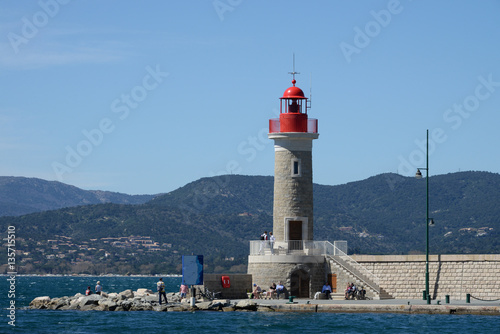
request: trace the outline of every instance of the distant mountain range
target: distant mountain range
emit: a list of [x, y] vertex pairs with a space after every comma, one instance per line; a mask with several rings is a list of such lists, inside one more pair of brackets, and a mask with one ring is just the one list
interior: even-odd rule
[[[89, 192], [61, 184], [34, 179], [12, 180], [25, 182], [24, 186], [6, 185], [5, 178], [1, 178], [2, 212], [18, 212], [13, 208], [54, 209], [53, 205], [66, 208], [15, 217], [0, 217], [0, 228], [5, 231], [8, 225], [16, 225], [16, 237], [22, 239], [19, 247], [29, 251], [24, 262], [31, 272], [68, 272], [101, 273], [105, 271], [142, 273], [179, 272], [180, 255], [204, 254], [208, 271], [244, 271], [249, 249], [248, 241], [257, 239], [264, 230], [272, 231], [273, 176], [226, 175], [198, 180], [169, 193], [150, 198], [102, 192]], [[420, 254], [425, 252], [425, 237], [426, 181], [389, 173], [371, 177], [365, 180], [334, 186], [314, 185], [314, 240], [348, 240], [349, 253], [368, 254]], [[500, 174], [484, 172], [460, 172], [430, 177], [430, 214], [436, 225], [430, 228], [430, 250], [431, 254], [500, 253]], [[159, 251], [155, 252], [145, 248], [132, 236], [141, 236], [154, 243]], [[91, 201], [118, 201], [122, 202], [135, 200], [141, 204], [90, 204]], [[82, 261], [89, 264], [82, 270]], [[114, 242], [110, 238], [121, 238]]]
[[83, 190], [79, 188], [56, 181], [48, 181], [36, 178], [16, 177], [10, 177], [4, 176], [0, 178], [0, 216], [17, 216], [30, 213], [82, 205], [107, 203], [128, 204], [142, 204], [152, 199], [156, 195], [130, 195], [114, 192], [94, 190]]

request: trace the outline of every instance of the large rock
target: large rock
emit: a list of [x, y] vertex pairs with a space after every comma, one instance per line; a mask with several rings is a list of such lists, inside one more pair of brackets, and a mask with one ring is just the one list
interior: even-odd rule
[[213, 303], [220, 303], [224, 305], [222, 306], [229, 306], [231, 303], [232, 302], [228, 299], [216, 299], [211, 302]]
[[146, 296], [154, 294], [152, 290], [143, 288], [139, 289], [138, 288], [136, 292], [134, 292], [135, 297], [136, 296]]
[[131, 308], [132, 304], [133, 304], [131, 300], [122, 300], [124, 301], [120, 301], [116, 304], [118, 304], [117, 309], [116, 307], [115, 311], [127, 311]]
[[212, 304], [212, 302], [203, 302], [199, 303], [196, 303], [196, 307], [200, 310], [209, 310], [209, 309]]
[[99, 300], [104, 299], [99, 295], [89, 295], [91, 296], [87, 296], [78, 298], [79, 302], [78, 303], [81, 310], [84, 306], [93, 305], [98, 305], [99, 301]]
[[165, 312], [169, 309], [169, 305], [167, 304], [161, 304], [163, 305], [159, 305], [153, 306], [153, 310], [159, 312]]
[[103, 310], [108, 311], [115, 311], [118, 306], [118, 305], [115, 301], [108, 299], [102, 299], [104, 300], [99, 300], [98, 304], [103, 307]]
[[98, 304], [86, 304], [88, 305], [81, 306], [80, 305], [79, 310], [84, 311], [101, 310], [103, 309], [98, 309]]
[[180, 305], [173, 305], [169, 307], [168, 306], [168, 311], [171, 312], [181, 312], [188, 311], [189, 309], [189, 307], [187, 307]]
[[214, 311], [218, 311], [222, 310], [223, 307], [226, 306], [223, 302], [217, 301], [213, 301], [208, 309]]
[[255, 301], [251, 300], [240, 300], [235, 306], [236, 309], [245, 310], [250, 310], [254, 311], [257, 310], [257, 304]]
[[39, 309], [45, 309], [51, 300], [49, 296], [40, 296], [42, 297], [37, 297], [32, 301], [30, 302], [29, 306], [30, 308]]
[[122, 299], [126, 299], [133, 298], [134, 296], [134, 294], [132, 290], [130, 289], [123, 291], [119, 293], [119, 297], [120, 295]]
[[258, 312], [275, 312], [275, 309], [269, 306], [263, 305], [259, 305], [257, 309]]
[[65, 307], [70, 305], [70, 301], [68, 297], [63, 297], [59, 298], [55, 298], [50, 301], [47, 306], [48, 309], [55, 310]]
[[149, 295], [144, 297], [143, 296], [143, 300], [150, 303], [158, 303], [158, 296], [154, 295]]
[[167, 298], [168, 301], [171, 302], [179, 302], [180, 300], [180, 295], [179, 293], [175, 293], [171, 292], [166, 294]]
[[107, 294], [107, 298], [115, 299], [115, 298], [117, 299], [119, 295], [117, 294], [119, 293], [113, 293], [115, 292]]
[[149, 311], [154, 309], [150, 303], [145, 303], [141, 301], [134, 301], [131, 306], [129, 310], [132, 311]]

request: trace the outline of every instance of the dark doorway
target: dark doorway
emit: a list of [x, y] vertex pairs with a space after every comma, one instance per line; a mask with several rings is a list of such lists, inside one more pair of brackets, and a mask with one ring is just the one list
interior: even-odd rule
[[309, 298], [309, 292], [310, 278], [308, 273], [302, 270], [297, 270], [291, 274], [290, 287], [290, 295], [295, 296], [298, 298]]
[[289, 245], [289, 250], [301, 250], [303, 249], [302, 242], [302, 221], [289, 221]]

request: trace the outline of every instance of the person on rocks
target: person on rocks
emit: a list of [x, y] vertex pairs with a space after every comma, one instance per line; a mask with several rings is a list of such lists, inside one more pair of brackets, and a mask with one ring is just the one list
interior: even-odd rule
[[86, 289], [85, 295], [88, 296], [92, 294], [92, 292], [90, 286], [88, 286], [87, 291]]
[[188, 290], [188, 286], [186, 284], [182, 283], [180, 287], [180, 296], [181, 300], [182, 298], [186, 298]]
[[97, 281], [95, 288], [95, 293], [99, 295], [101, 295], [102, 290], [102, 286], [100, 285], [100, 281]]
[[166, 305], [168, 302], [165, 291], [165, 283], [164, 283], [162, 278], [161, 277], [157, 283], [157, 288], [159, 299], [159, 303], [161, 306], [162, 302], [162, 296], [164, 297]]

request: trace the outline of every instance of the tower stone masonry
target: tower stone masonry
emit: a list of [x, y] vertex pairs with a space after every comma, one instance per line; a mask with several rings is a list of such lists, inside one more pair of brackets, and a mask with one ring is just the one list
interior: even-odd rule
[[312, 140], [317, 138], [317, 134], [311, 133], [270, 133], [269, 138], [274, 139], [275, 143], [274, 197], [273, 206], [273, 231], [277, 241], [302, 240], [313, 240], [313, 193], [312, 170]]

